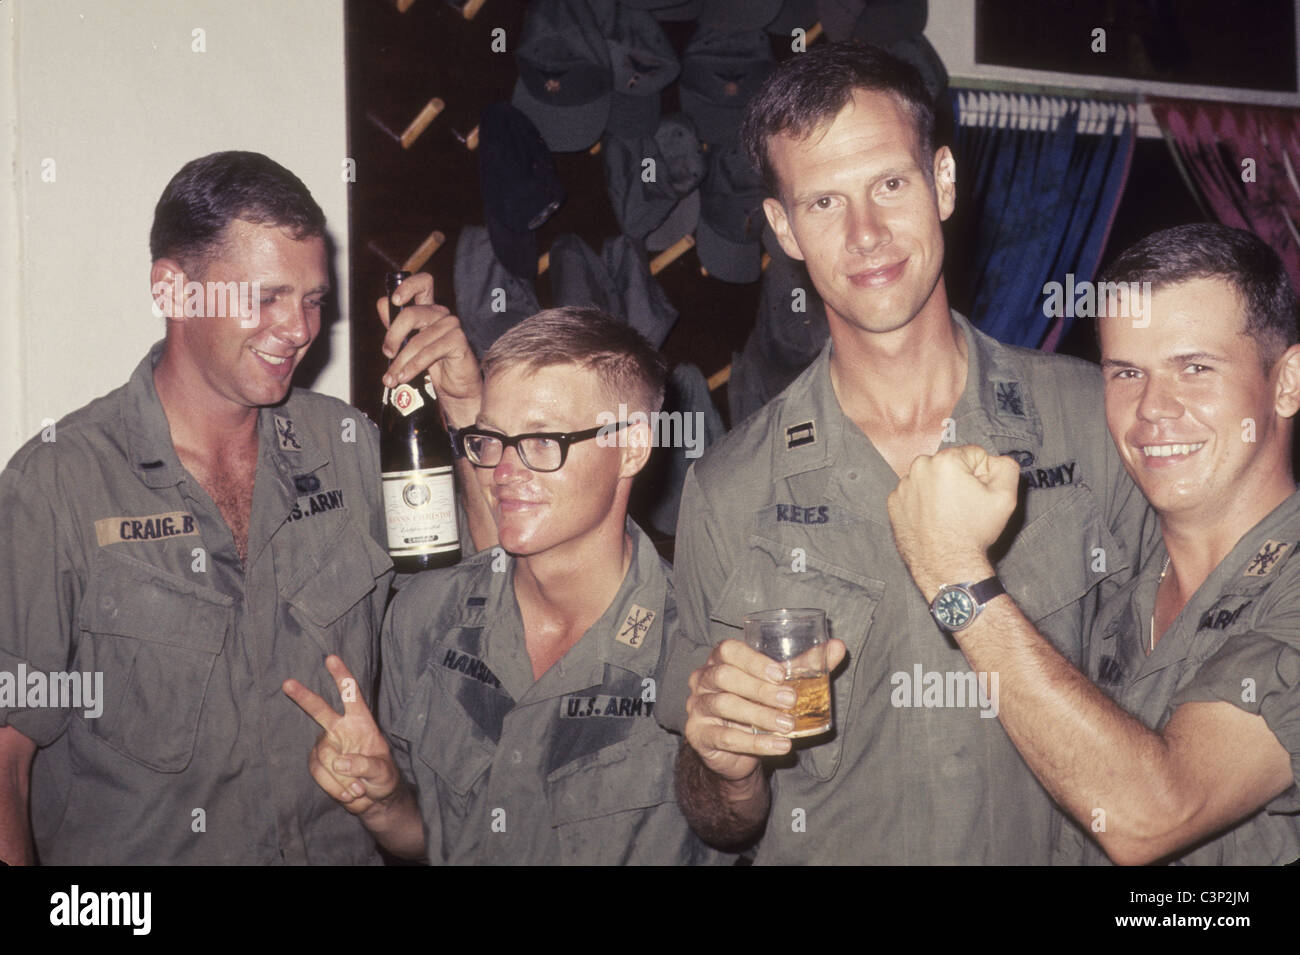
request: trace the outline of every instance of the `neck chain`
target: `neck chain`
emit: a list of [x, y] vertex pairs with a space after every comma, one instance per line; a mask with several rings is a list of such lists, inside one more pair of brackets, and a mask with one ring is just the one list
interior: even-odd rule
[[[1170, 556], [1166, 555], [1157, 584], [1155, 603], [1158, 603], [1159, 589], [1164, 580], [1170, 565]], [[1153, 610], [1151, 615], [1150, 628], [1150, 640], [1148, 654], [1153, 653], [1155, 640], [1155, 629], [1154, 622], [1155, 608], [1153, 602]]]

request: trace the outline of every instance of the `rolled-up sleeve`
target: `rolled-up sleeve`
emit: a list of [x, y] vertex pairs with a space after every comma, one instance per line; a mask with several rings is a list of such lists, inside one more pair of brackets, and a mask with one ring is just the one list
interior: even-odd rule
[[[1214, 655], [1203, 664], [1191, 682], [1173, 696], [1173, 707], [1190, 702], [1227, 702], [1249, 713], [1261, 716], [1290, 756], [1293, 777], [1298, 784], [1268, 805], [1269, 811], [1290, 812], [1300, 810], [1300, 649], [1293, 643], [1271, 634], [1253, 631], [1234, 636]], [[1291, 640], [1300, 639], [1297, 633]]]
[[12, 464], [0, 474], [0, 512], [5, 516], [5, 533], [0, 536], [0, 682], [0, 712], [0, 726], [10, 726], [43, 747], [57, 739], [66, 728], [69, 710], [52, 706], [20, 707], [25, 673], [66, 671], [72, 663], [75, 652], [74, 634], [80, 589], [74, 566], [64, 557], [63, 530], [51, 498], [57, 478], [53, 467], [39, 468], [31, 466], [39, 449], [24, 456], [25, 468]]

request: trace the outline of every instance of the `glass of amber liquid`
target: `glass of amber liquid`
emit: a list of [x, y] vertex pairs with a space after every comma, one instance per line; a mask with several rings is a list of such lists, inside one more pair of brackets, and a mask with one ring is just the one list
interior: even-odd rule
[[794, 730], [781, 735], [791, 738], [819, 735], [831, 729], [831, 699], [826, 660], [827, 633], [825, 612], [819, 609], [796, 608], [764, 611], [744, 616], [744, 631], [746, 644], [780, 663], [785, 671], [785, 681], [796, 691], [796, 703], [790, 713], [794, 720]]

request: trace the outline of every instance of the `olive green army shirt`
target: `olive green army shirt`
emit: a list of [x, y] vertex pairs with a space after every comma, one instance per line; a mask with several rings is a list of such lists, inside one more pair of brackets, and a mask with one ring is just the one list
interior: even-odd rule
[[217, 505], [180, 463], [152, 380], [161, 342], [138, 365], [129, 383], [68, 416], [21, 448], [0, 476], [0, 507], [8, 527], [0, 539], [0, 725], [10, 725], [37, 743], [30, 794], [33, 834], [44, 864], [158, 864], [377, 863], [380, 857], [364, 827], [313, 782], [306, 764], [320, 728], [280, 691], [283, 680], [292, 676], [341, 709], [340, 695], [322, 660], [332, 652], [343, 657], [369, 698], [392, 563], [378, 542], [384, 533], [376, 430], [358, 410], [334, 399], [295, 389], [282, 405], [260, 410], [258, 460], [245, 567]]
[[676, 628], [676, 609], [666, 570], [649, 538], [629, 520], [626, 526], [634, 541], [632, 561], [617, 594], [603, 615], [560, 660], [535, 681], [514, 589], [514, 561], [498, 548], [475, 555], [454, 568], [417, 574], [395, 597], [384, 624], [380, 719], [403, 775], [415, 787], [425, 829], [428, 861], [437, 864], [697, 864], [731, 860], [705, 846], [692, 832], [675, 803], [672, 780], [678, 741], [654, 720], [667, 636]]
[[[796, 742], [792, 757], [771, 761], [771, 811], [755, 857], [758, 863], [1041, 864], [1049, 862], [1061, 815], [1018, 754], [997, 719], [998, 675], [974, 673], [958, 647], [935, 623], [895, 546], [885, 501], [899, 478], [839, 405], [830, 381], [831, 343], [793, 385], [696, 461], [685, 485], [678, 524], [674, 576], [681, 608], [681, 626], [666, 676], [659, 718], [675, 729], [684, 724], [687, 678], [721, 639], [740, 638], [744, 614], [781, 607], [825, 608], [831, 635], [847, 643], [848, 658], [832, 679], [834, 729], [830, 735]], [[1073, 663], [1082, 660], [1084, 635], [1102, 600], [1130, 576], [1147, 505], [1121, 466], [1104, 424], [1100, 370], [1086, 362], [1002, 345], [953, 315], [968, 345], [968, 378], [942, 440], [949, 445], [976, 444], [1021, 464], [1021, 503], [994, 558], [999, 577], [1028, 618]]]
[[[1139, 575], [1104, 607], [1095, 624], [1084, 671], [1117, 703], [1152, 729], [1161, 730], [1182, 703], [1223, 701], [1262, 718], [1290, 755], [1294, 778], [1300, 781], [1300, 560], [1294, 555], [1300, 544], [1300, 494], [1295, 493], [1246, 533], [1194, 594], [1147, 655], [1155, 594], [1166, 555], [1162, 541]], [[1295, 785], [1228, 831], [1171, 860], [1178, 864], [1239, 865], [1287, 864], [1300, 858], [1300, 789]], [[1062, 830], [1055, 861], [1062, 864], [1108, 864], [1108, 858], [1098, 844], [1072, 823]]]

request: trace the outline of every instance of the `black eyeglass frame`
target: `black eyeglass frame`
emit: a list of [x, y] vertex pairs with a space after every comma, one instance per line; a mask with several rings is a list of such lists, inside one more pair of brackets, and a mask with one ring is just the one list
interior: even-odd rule
[[[553, 473], [561, 469], [566, 462], [569, 449], [574, 443], [580, 443], [605, 434], [613, 434], [628, 426], [629, 422], [621, 421], [571, 433], [553, 432], [532, 432], [509, 436], [490, 430], [472, 427], [457, 430], [455, 440], [459, 451], [472, 466], [479, 468], [494, 468], [500, 464], [500, 459], [494, 464], [482, 464], [473, 460], [466, 447], [466, 438], [476, 436], [495, 439], [500, 442], [502, 459], [508, 448], [514, 447], [522, 463], [530, 470], [540, 473]], [[555, 468], [545, 469], [535, 467], [529, 463], [520, 445], [524, 440], [540, 438], [555, 441], [560, 447], [560, 462]]]

